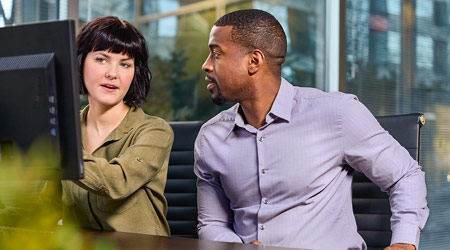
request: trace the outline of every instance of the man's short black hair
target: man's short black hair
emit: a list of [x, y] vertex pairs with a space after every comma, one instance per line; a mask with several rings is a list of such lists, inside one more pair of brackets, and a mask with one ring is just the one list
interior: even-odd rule
[[274, 16], [264, 11], [255, 9], [248, 9], [246, 10], [240, 10], [232, 12], [223, 16], [216, 21], [214, 25], [217, 26], [232, 26], [231, 39], [232, 41], [237, 43], [247, 50], [260, 49], [269, 60], [271, 69], [275, 69], [278, 75], [281, 69], [281, 65], [284, 61], [286, 54], [287, 46], [286, 35], [281, 25]]
[[88, 94], [87, 90], [84, 83], [83, 74], [83, 70], [85, 59], [88, 53], [94, 51], [101, 51], [106, 50], [113, 53], [122, 53], [134, 59], [135, 69], [135, 74], [129, 89], [124, 98], [124, 103], [132, 107], [140, 107], [145, 101], [150, 88], [151, 74], [147, 64], [148, 58], [148, 54], [144, 37], [133, 25], [114, 16], [105, 16], [93, 20], [89, 22], [83, 27], [76, 40], [78, 49], [77, 53], [78, 57], [80, 81], [80, 90], [81, 94]]

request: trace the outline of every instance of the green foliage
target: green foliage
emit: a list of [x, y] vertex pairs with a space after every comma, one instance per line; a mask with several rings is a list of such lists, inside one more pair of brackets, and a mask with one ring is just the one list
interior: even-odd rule
[[[58, 171], [46, 171], [46, 167], [58, 169], [57, 162], [59, 162], [54, 153], [54, 147], [44, 140], [35, 143], [25, 152], [12, 148], [1, 150], [0, 167], [0, 249], [27, 249], [31, 250], [44, 249], [66, 249], [70, 250], [87, 249], [115, 249], [115, 243], [95, 240], [91, 241], [83, 240], [83, 232], [75, 225], [58, 225], [61, 215], [61, 209], [60, 202], [52, 202], [48, 199], [42, 199], [43, 194], [61, 201], [61, 190], [56, 187], [60, 185], [48, 185], [48, 183], [59, 183], [58, 176]], [[53, 179], [53, 181], [46, 181], [46, 179]]]
[[196, 82], [199, 77], [198, 75], [188, 76], [185, 71], [185, 67], [188, 59], [183, 50], [177, 50], [170, 53], [170, 57], [166, 59], [156, 55], [150, 58], [149, 62], [149, 66], [152, 72], [152, 85], [148, 99], [149, 103], [144, 104], [143, 109], [149, 114], [158, 116], [170, 121], [173, 120], [190, 120], [194, 113], [194, 99], [196, 95]]

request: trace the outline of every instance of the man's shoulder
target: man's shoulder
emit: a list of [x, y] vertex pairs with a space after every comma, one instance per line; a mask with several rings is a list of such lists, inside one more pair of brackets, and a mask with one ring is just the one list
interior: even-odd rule
[[202, 134], [209, 132], [214, 132], [217, 134], [219, 133], [224, 135], [234, 127], [236, 114], [238, 108], [238, 104], [235, 104], [230, 108], [226, 110], [222, 111], [212, 118], [205, 122], [202, 126], [200, 130], [199, 135]]
[[324, 91], [320, 89], [308, 87], [301, 87], [295, 86], [294, 88], [295, 92], [294, 99], [299, 100], [303, 99], [318, 100], [342, 101], [354, 100], [358, 100], [356, 96], [352, 94], [345, 93], [336, 91], [328, 92]]
[[203, 127], [216, 126], [220, 126], [226, 124], [234, 124], [236, 113], [238, 108], [238, 104], [233, 105], [233, 106], [226, 110], [222, 111], [212, 118], [207, 121], [203, 126]]
[[319, 114], [322, 116], [333, 116], [342, 114], [343, 111], [347, 110], [356, 105], [360, 105], [360, 103], [355, 95], [341, 92], [329, 92], [314, 88], [302, 87], [294, 87], [295, 95], [294, 93], [293, 100], [294, 100], [293, 107], [291, 111], [292, 116], [297, 117], [304, 117], [305, 114]]

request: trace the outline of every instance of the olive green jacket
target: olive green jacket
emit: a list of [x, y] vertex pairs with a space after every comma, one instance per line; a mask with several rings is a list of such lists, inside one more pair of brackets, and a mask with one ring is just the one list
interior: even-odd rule
[[[168, 236], [170, 232], [166, 218], [167, 210], [167, 202], [164, 196], [164, 191], [167, 175], [169, 156], [173, 141], [173, 132], [171, 128], [163, 119], [147, 115], [139, 108], [132, 108], [118, 127], [109, 134], [104, 143], [91, 154], [83, 150], [85, 178], [78, 181], [62, 181], [63, 191], [62, 197], [63, 205], [63, 223], [74, 221], [84, 228], [98, 230], [128, 232]], [[85, 135], [88, 106], [81, 113], [81, 123], [84, 146], [86, 141]]]

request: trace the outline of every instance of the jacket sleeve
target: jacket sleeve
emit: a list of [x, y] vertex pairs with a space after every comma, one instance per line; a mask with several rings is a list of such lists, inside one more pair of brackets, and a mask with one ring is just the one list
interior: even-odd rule
[[382, 128], [370, 111], [353, 96], [344, 103], [341, 108], [342, 134], [344, 148], [344, 159], [353, 168], [363, 173], [373, 182], [390, 195], [390, 204], [392, 213], [391, 222], [392, 235], [391, 244], [396, 243], [406, 243], [413, 244], [417, 247], [419, 242], [420, 232], [423, 228], [428, 217], [429, 211], [426, 199], [426, 193], [425, 174], [417, 162], [409, 154], [407, 150], [403, 147], [386, 131]]
[[197, 183], [198, 201], [198, 235], [200, 239], [230, 242], [242, 242], [241, 238], [233, 231], [233, 213], [230, 207], [230, 202], [223, 190], [220, 183], [213, 175], [208, 165], [204, 163], [202, 143], [203, 138], [201, 130], [195, 142], [194, 156], [195, 160], [194, 170], [198, 179]]
[[83, 155], [85, 171], [85, 178], [80, 180], [75, 181], [75, 183], [91, 192], [114, 199], [121, 199], [126, 197], [133, 193], [147, 183], [151, 181], [159, 172], [165, 163], [167, 164], [173, 141], [173, 132], [169, 125], [163, 120], [157, 120], [145, 124], [137, 128], [134, 142], [120, 155], [108, 161], [103, 158], [99, 158], [95, 157], [83, 150]]

